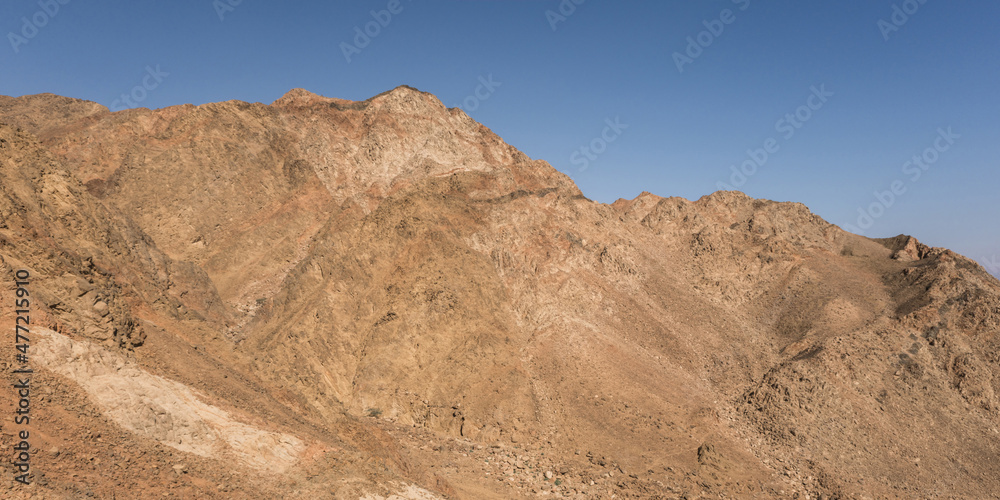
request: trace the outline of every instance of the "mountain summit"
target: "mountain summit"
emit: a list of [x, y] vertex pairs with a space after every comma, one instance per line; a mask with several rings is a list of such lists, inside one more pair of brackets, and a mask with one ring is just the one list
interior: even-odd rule
[[[489, 129], [430, 94], [403, 86], [363, 101], [341, 100], [295, 88], [269, 105], [236, 101], [111, 112], [95, 103], [46, 94], [0, 99], [0, 265], [11, 284], [18, 269], [30, 270], [37, 393], [33, 402], [35, 493], [51, 497], [147, 492], [150, 497], [302, 498], [332, 495], [341, 498], [517, 498], [544, 495], [572, 498], [780, 497], [819, 498], [958, 496], [988, 497], [1000, 490], [1000, 283], [972, 260], [905, 236], [878, 240], [847, 233], [797, 204], [752, 199], [739, 192], [718, 192], [695, 201], [646, 193], [608, 205], [588, 200], [568, 177], [508, 145]], [[14, 324], [14, 288], [6, 286], [1, 297], [6, 325]], [[12, 450], [14, 437], [5, 430], [0, 444]]]

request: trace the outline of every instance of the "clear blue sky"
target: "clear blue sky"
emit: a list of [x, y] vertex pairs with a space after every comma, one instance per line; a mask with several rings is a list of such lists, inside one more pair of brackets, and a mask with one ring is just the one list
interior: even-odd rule
[[[466, 105], [469, 113], [513, 145], [571, 175], [588, 197], [605, 202], [647, 191], [696, 199], [726, 183], [755, 197], [802, 202], [829, 221], [876, 237], [909, 233], [934, 246], [947, 246], [1000, 271], [1000, 97], [1000, 30], [995, 29], [1000, 10], [998, 2], [859, 0], [843, 2], [805, 2], [789, 0], [635, 1], [398, 1], [244, 1], [229, 9], [229, 0], [68, 2], [50, 17], [37, 0], [8, 0], [0, 4], [0, 33], [6, 34], [0, 53], [0, 94], [19, 95], [49, 92], [96, 101], [108, 106], [143, 82], [148, 65], [166, 74], [154, 89], [135, 92], [147, 108], [235, 99], [268, 103], [297, 86], [328, 96], [361, 100], [404, 83], [438, 95], [447, 106]], [[355, 44], [356, 30], [374, 21], [371, 11], [396, 10], [384, 25], [367, 26], [376, 35], [345, 57], [344, 43]], [[752, 175], [734, 178], [731, 167], [753, 160], [747, 150], [771, 148], [768, 159], [744, 166]], [[482, 78], [500, 83], [473, 99]], [[607, 119], [626, 125], [606, 132]], [[810, 98], [814, 87], [831, 95]], [[909, 160], [920, 154], [926, 170]]]

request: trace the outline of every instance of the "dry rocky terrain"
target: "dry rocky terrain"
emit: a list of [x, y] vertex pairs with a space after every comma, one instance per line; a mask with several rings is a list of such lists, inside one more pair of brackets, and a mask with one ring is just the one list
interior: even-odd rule
[[[608, 205], [591, 201], [546, 162], [530, 159], [465, 114], [416, 89], [401, 87], [361, 102], [327, 98], [296, 89], [269, 105], [236, 101], [112, 112], [95, 103], [47, 94], [0, 99], [0, 322], [14, 328], [14, 271], [27, 268], [32, 276], [32, 486], [16, 483], [7, 457], [1, 498], [802, 498], [997, 498], [1000, 487], [1000, 283], [969, 258], [904, 237], [871, 239], [847, 233], [797, 204], [752, 199], [738, 192], [719, 192], [694, 201], [647, 194]], [[8, 388], [0, 400], [2, 450], [13, 450], [15, 393]], [[17, 366], [13, 343], [5, 343], [0, 368], [9, 375]]]

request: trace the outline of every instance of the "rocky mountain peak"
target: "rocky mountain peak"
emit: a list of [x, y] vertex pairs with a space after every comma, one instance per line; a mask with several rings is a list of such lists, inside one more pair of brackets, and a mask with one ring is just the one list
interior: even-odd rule
[[[430, 498], [617, 497], [988, 497], [1000, 490], [1000, 282], [966, 258], [905, 236], [875, 240], [847, 233], [797, 204], [755, 199], [738, 192], [717, 192], [694, 201], [646, 193], [608, 205], [586, 199], [571, 180], [541, 160], [532, 160], [459, 109], [448, 109], [431, 94], [403, 86], [362, 101], [340, 100], [294, 88], [270, 105], [238, 101], [112, 113], [94, 103], [48, 95], [1, 99], [0, 152], [0, 271], [32, 271], [32, 327], [38, 331], [37, 371], [47, 384], [38, 403], [40, 497], [66, 497], [115, 495], [125, 484], [156, 496], [264, 498], [325, 496]], [[0, 288], [0, 304], [14, 304], [13, 287]]]
[[301, 88], [296, 88], [290, 90], [281, 97], [273, 102], [270, 106], [282, 108], [297, 108], [334, 103], [344, 105], [349, 104], [353, 101], [325, 97]]

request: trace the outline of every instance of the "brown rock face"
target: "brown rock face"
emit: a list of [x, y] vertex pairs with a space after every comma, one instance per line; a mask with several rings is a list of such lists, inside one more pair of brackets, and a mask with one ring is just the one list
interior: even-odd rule
[[[231, 102], [112, 113], [96, 104], [52, 95], [0, 98], [0, 250], [6, 275], [23, 266], [37, 276], [39, 326], [48, 327], [42, 369], [57, 394], [47, 404], [46, 439], [73, 448], [92, 415], [100, 416], [123, 450], [91, 451], [105, 462], [124, 452], [153, 493], [237, 498], [322, 495], [420, 498], [615, 497], [987, 497], [1000, 490], [1000, 339], [1000, 283], [969, 259], [905, 236], [877, 241], [846, 233], [796, 204], [756, 200], [735, 192], [719, 192], [696, 201], [648, 194], [606, 205], [587, 200], [570, 180], [542, 161], [531, 160], [459, 110], [446, 108], [432, 95], [402, 86], [362, 102], [325, 98], [297, 88], [270, 105]], [[92, 462], [85, 455], [61, 452], [45, 459], [44, 487], [55, 495], [79, 493], [64, 471]], [[123, 472], [92, 487], [107, 497], [134, 477]], [[134, 406], [120, 404], [99, 388], [112, 384], [136, 395]], [[68, 352], [79, 352], [79, 364], [55, 365]], [[159, 404], [164, 414], [137, 410]]]

